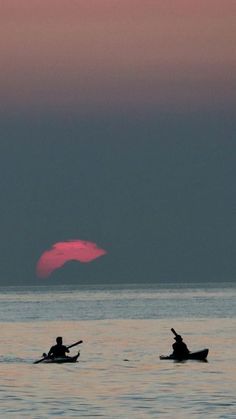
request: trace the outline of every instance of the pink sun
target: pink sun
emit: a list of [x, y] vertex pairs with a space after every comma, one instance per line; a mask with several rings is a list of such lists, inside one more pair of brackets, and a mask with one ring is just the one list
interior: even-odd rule
[[64, 242], [58, 242], [54, 244], [51, 248], [43, 253], [39, 259], [36, 266], [36, 271], [37, 275], [41, 278], [47, 278], [55, 270], [61, 267], [68, 261], [75, 260], [79, 261], [83, 263], [87, 263], [97, 258], [106, 254], [107, 252], [99, 247], [94, 243], [86, 241], [76, 240], [71, 240]]

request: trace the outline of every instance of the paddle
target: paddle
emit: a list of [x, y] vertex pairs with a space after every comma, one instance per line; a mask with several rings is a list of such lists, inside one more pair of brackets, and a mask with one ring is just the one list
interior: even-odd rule
[[[82, 343], [84, 342], [81, 340], [77, 342], [68, 346], [67, 345], [67, 349], [69, 349]], [[37, 364], [43, 361], [45, 361], [43, 360], [50, 358], [47, 356], [45, 356], [39, 360], [35, 361], [34, 364]]]
[[171, 328], [172, 333], [177, 337], [178, 336], [179, 336], [175, 330], [174, 328]]

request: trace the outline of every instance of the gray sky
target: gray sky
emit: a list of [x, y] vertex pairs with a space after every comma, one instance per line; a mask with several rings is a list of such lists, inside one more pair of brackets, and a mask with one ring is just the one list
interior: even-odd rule
[[235, 210], [236, 206], [235, 189], [235, 124], [231, 115], [217, 112], [205, 114], [158, 114], [140, 117], [133, 114], [105, 115], [98, 117], [86, 117], [60, 118], [52, 115], [24, 116], [10, 118], [2, 117], [0, 154], [1, 202], [0, 230], [1, 234], [1, 253], [0, 276], [2, 284], [12, 283], [16, 284], [41, 283], [35, 274], [35, 265], [41, 253], [55, 242], [68, 239], [80, 239], [93, 241], [108, 251], [107, 255], [89, 264], [70, 263], [47, 280], [52, 282], [121, 281], [191, 281], [234, 280], [236, 264], [235, 255]]

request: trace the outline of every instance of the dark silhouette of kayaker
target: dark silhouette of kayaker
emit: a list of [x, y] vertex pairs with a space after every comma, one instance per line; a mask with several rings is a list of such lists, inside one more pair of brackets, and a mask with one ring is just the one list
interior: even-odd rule
[[178, 359], [181, 359], [187, 357], [190, 352], [187, 346], [184, 342], [181, 336], [181, 335], [176, 334], [175, 338], [174, 338], [176, 342], [172, 345], [173, 351], [172, 356]]
[[65, 357], [67, 355], [65, 354], [70, 352], [68, 348], [64, 345], [63, 346], [63, 341], [62, 337], [57, 337], [56, 340], [57, 344], [51, 347], [48, 353], [48, 357], [55, 358], [61, 357]]

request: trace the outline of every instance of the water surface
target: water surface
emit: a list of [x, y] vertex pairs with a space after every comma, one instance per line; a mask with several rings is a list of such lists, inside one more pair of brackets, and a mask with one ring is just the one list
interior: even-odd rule
[[[2, 288], [0, 298], [1, 341], [0, 396], [0, 409], [1, 417], [17, 418], [22, 417], [39, 418], [59, 417], [149, 418], [156, 417], [236, 418], [236, 366], [235, 336], [236, 324], [235, 287], [231, 283], [224, 287], [212, 286], [207, 288], [199, 285], [191, 287], [184, 285], [180, 287], [135, 286], [117, 287], [76, 287]], [[80, 363], [71, 365], [35, 365], [31, 363], [52, 345], [57, 335], [63, 335], [66, 345], [82, 339]], [[169, 353], [173, 339], [171, 327], [182, 333], [191, 350], [196, 350], [205, 347], [210, 347], [209, 363], [191, 361], [179, 363], [159, 360], [159, 355]], [[70, 351], [76, 353], [77, 347]]]

